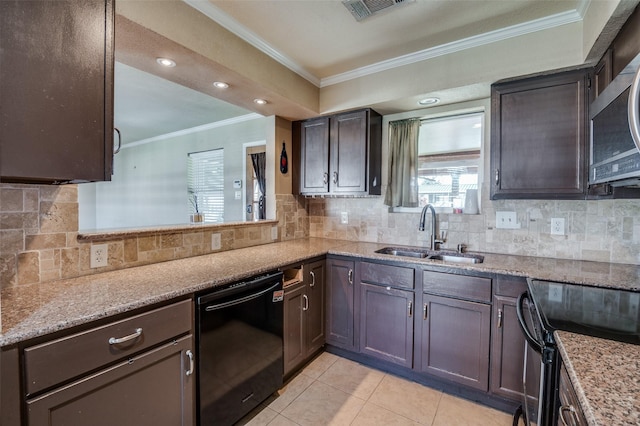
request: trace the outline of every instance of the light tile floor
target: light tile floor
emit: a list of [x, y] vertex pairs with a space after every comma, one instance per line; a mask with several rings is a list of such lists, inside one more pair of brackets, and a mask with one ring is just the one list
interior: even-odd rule
[[511, 415], [467, 401], [362, 365], [352, 361], [324, 352], [315, 359], [281, 389], [277, 395], [266, 401], [238, 424], [256, 426], [268, 425], [272, 426], [343, 425], [365, 426], [412, 425], [447, 426], [451, 425], [508, 426], [512, 424]]

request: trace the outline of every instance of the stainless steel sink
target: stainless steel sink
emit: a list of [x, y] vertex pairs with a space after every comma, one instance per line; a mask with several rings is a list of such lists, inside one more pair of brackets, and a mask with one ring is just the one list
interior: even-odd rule
[[441, 260], [445, 262], [464, 263], [468, 263], [472, 264], [483, 263], [484, 257], [480, 255], [473, 255], [462, 253], [448, 253], [446, 254], [439, 254], [433, 255], [428, 257], [428, 259]]
[[422, 249], [418, 249], [394, 247], [386, 247], [376, 251], [376, 253], [385, 254], [396, 256], [410, 257], [417, 258], [425, 258], [429, 256], [429, 251]]
[[384, 248], [377, 250], [376, 253], [405, 257], [421, 258], [429, 260], [439, 260], [444, 262], [461, 263], [473, 264], [482, 263], [484, 259], [484, 256], [475, 254], [440, 251], [433, 251], [428, 249], [405, 247], [384, 247]]

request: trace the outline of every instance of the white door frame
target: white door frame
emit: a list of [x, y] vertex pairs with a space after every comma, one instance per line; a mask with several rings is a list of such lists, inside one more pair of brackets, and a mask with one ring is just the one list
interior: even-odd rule
[[[243, 172], [243, 179], [246, 180], [247, 172], [246, 166], [247, 162], [246, 160], [247, 156], [247, 148], [259, 146], [265, 146], [265, 154], [266, 152], [266, 148], [267, 140], [258, 141], [243, 143], [243, 150], [242, 148], [243, 156], [243, 160], [242, 164]], [[245, 182], [242, 186], [242, 213], [243, 221], [246, 221], [246, 189], [249, 182]]]

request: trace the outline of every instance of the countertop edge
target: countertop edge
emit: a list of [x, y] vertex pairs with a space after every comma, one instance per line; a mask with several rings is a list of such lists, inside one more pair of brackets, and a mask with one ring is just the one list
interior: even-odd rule
[[590, 403], [589, 403], [573, 364], [571, 361], [571, 357], [568, 353], [563, 343], [561, 334], [556, 331], [554, 335], [564, 365], [565, 365], [569, 378], [578, 398], [582, 411], [589, 425], [593, 426], [598, 425], [596, 418]]
[[[419, 260], [375, 253], [379, 249], [390, 244], [347, 241], [312, 237], [273, 243], [192, 257], [28, 286], [17, 286], [2, 290], [2, 299], [0, 347], [4, 347], [122, 313], [178, 298], [256, 274], [325, 255], [334, 255], [414, 265], [441, 272], [467, 271], [478, 273], [502, 274], [568, 282], [578, 284], [611, 286], [614, 280], [609, 277], [617, 274], [624, 277], [623, 289], [634, 291], [640, 271], [638, 265], [618, 265], [593, 262], [551, 259], [484, 253], [485, 262], [477, 264], [454, 264], [441, 261]], [[86, 299], [96, 307], [94, 311], [80, 306]]]

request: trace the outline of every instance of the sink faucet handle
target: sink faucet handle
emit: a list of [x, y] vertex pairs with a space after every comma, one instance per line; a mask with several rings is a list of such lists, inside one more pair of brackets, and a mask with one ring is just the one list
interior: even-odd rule
[[457, 247], [457, 252], [462, 254], [463, 253], [465, 252], [467, 247], [466, 246], [465, 244], [458, 244]]
[[441, 230], [440, 233], [440, 241], [442, 242], [446, 242], [447, 231], [443, 230]]

